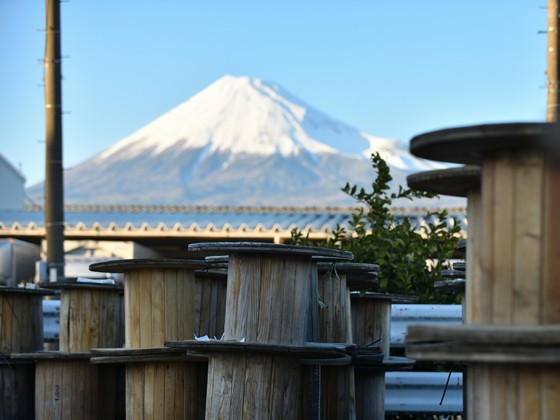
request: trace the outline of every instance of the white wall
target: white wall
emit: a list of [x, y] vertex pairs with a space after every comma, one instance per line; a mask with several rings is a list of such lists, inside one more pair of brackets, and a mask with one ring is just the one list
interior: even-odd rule
[[24, 189], [25, 179], [21, 173], [14, 167], [0, 154], [0, 209], [14, 209], [16, 210], [25, 208], [24, 207], [25, 190]]

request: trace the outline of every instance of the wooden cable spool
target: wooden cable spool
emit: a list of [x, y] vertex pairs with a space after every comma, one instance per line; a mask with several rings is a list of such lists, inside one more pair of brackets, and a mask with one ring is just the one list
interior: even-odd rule
[[[121, 260], [95, 264], [89, 267], [93, 271], [124, 273], [125, 303], [125, 351], [155, 351], [163, 346], [165, 340], [179, 340], [192, 339], [196, 332], [197, 319], [195, 270], [206, 269], [208, 265], [203, 260], [183, 259], [161, 259], [157, 260]], [[204, 418], [204, 411], [198, 411], [201, 390], [205, 390], [206, 378], [206, 366], [202, 368], [191, 364], [195, 362], [174, 360], [172, 355], [160, 352], [157, 358], [145, 358], [136, 362], [126, 364], [126, 396], [127, 418], [133, 419], [156, 418], [168, 419], [183, 418]], [[125, 360], [121, 354], [121, 362], [125, 364]]]
[[461, 167], [422, 172], [408, 176], [407, 181], [409, 187], [428, 192], [459, 197], [465, 197], [467, 201], [467, 208], [468, 234], [466, 247], [472, 255], [467, 261], [466, 282], [459, 281], [443, 283], [433, 286], [447, 290], [464, 291], [463, 306], [464, 312], [463, 317], [467, 323], [478, 322], [482, 316], [481, 305], [485, 295], [485, 291], [480, 289], [480, 280], [470, 280], [467, 278], [480, 278], [480, 266], [475, 262], [480, 260], [478, 256], [481, 251], [480, 241], [482, 233], [481, 228], [482, 224], [481, 217], [481, 181], [482, 173], [480, 165], [466, 165]]
[[42, 300], [45, 295], [53, 294], [52, 292], [44, 290], [9, 287], [0, 287], [0, 354], [7, 355], [16, 352], [29, 352], [43, 349], [43, 332], [42, 327], [43, 323]]
[[[543, 326], [560, 324], [560, 258], [560, 223], [557, 210], [560, 205], [560, 166], [551, 160], [542, 146], [554, 136], [554, 125], [545, 123], [513, 123], [484, 125], [441, 130], [417, 136], [411, 140], [411, 152], [420, 157], [448, 162], [481, 165], [482, 169], [479, 215], [474, 217], [473, 232], [476, 242], [467, 245], [467, 325], [511, 327], [532, 326], [537, 329]], [[498, 361], [482, 358], [469, 360], [467, 366], [467, 389], [466, 408], [468, 415], [478, 419], [494, 419], [496, 415], [514, 418], [543, 419], [560, 417], [560, 405], [552, 384], [560, 381], [559, 361], [543, 365], [539, 363], [539, 356], [535, 353], [524, 360], [508, 366], [497, 366]], [[513, 357], [516, 345], [500, 347], [498, 353], [505, 361]], [[457, 348], [448, 347], [449, 359], [457, 355]], [[524, 338], [522, 333], [518, 337], [521, 345]], [[467, 329], [467, 334], [475, 334]], [[428, 357], [424, 352], [420, 357]]]
[[11, 355], [16, 361], [35, 359], [35, 420], [48, 419], [62, 420], [73, 419], [99, 420], [104, 419], [120, 419], [124, 417], [124, 400], [118, 397], [124, 393], [124, 384], [123, 371], [117, 366], [97, 366], [90, 363], [91, 353], [42, 352], [22, 353]]
[[43, 321], [42, 300], [44, 296], [52, 294], [52, 292], [42, 289], [31, 289], [1, 286], [0, 292], [0, 418], [12, 419], [33, 419], [35, 412], [34, 398], [35, 384], [35, 364], [32, 359], [24, 360], [10, 360], [11, 355], [20, 352], [33, 352], [43, 349]]
[[[387, 363], [390, 359], [391, 306], [393, 295], [371, 292], [351, 292], [352, 327], [354, 343], [361, 347], [378, 346], [383, 354], [383, 362]], [[376, 370], [369, 367], [355, 366], [356, 410], [357, 418], [365, 419], [372, 418], [383, 418], [385, 414], [385, 372], [381, 365]]]
[[[347, 284], [347, 276], [357, 275], [363, 278], [365, 273], [372, 280], [377, 279], [371, 273], [379, 267], [377, 265], [342, 262], [319, 262], [318, 267], [319, 278], [318, 283], [318, 292], [321, 303], [319, 322], [320, 342], [325, 343], [353, 343], [351, 308], [350, 299], [350, 290]], [[356, 405], [355, 374], [353, 365], [346, 366], [321, 366], [321, 418], [328, 419], [352, 419], [356, 417]]]
[[[312, 257], [319, 256], [336, 259], [351, 259], [352, 255], [346, 252], [317, 248], [258, 243], [203, 243], [189, 245], [189, 251], [210, 255], [229, 255], [224, 340], [243, 341], [252, 344], [302, 346], [314, 334], [311, 330], [318, 317], [317, 290], [317, 266]], [[209, 361], [208, 392], [206, 411], [208, 418], [218, 418], [226, 413], [233, 418], [300, 418], [304, 417], [303, 370], [297, 358], [272, 353], [246, 354], [221, 352], [211, 354]]]
[[98, 365], [112, 365], [116, 363], [126, 364], [126, 383], [132, 385], [127, 387], [126, 406], [127, 418], [134, 419], [152, 418], [157, 419], [205, 419], [207, 363], [206, 358], [187, 356], [184, 350], [165, 348], [127, 349], [93, 349], [91, 363]]
[[60, 290], [60, 326], [59, 345], [60, 351], [72, 353], [77, 352], [88, 352], [93, 348], [105, 347], [110, 348], [123, 346], [124, 340], [123, 295], [123, 286], [115, 285], [102, 285], [91, 283], [57, 282], [45, 284], [46, 288]]
[[269, 344], [214, 340], [208, 341], [166, 342], [166, 345], [175, 348], [186, 349], [188, 354], [193, 355], [207, 354], [210, 360], [208, 379], [208, 395], [206, 411], [207, 418], [295, 418], [311, 418], [310, 413], [303, 404], [303, 395], [307, 385], [304, 377], [306, 365], [319, 366], [325, 364], [348, 365], [351, 360], [347, 356], [347, 351], [352, 345], [313, 343], [308, 343], [302, 346], [290, 344]]
[[161, 259], [155, 260], [135, 259], [131, 260], [119, 260], [93, 264], [89, 267], [92, 271], [124, 273], [125, 325], [125, 348], [136, 348], [162, 347], [165, 339], [192, 339], [195, 331], [195, 298], [196, 294], [195, 275], [195, 270], [208, 267], [204, 261], [196, 260]]

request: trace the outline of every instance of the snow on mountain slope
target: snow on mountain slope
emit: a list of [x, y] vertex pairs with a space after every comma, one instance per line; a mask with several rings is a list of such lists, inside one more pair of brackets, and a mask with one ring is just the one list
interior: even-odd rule
[[[309, 106], [276, 84], [246, 77], [224, 76], [186, 101], [115, 144], [103, 152], [74, 167], [65, 177], [66, 202], [110, 204], [205, 204], [228, 205], [311, 205], [318, 206], [351, 205], [356, 203], [339, 190], [347, 183], [368, 184], [374, 175], [368, 157], [377, 150], [390, 166], [396, 183], [403, 184], [408, 173], [439, 167], [436, 163], [419, 160], [410, 155], [405, 145], [396, 140], [379, 138], [338, 121]], [[28, 189], [29, 196], [41, 196], [42, 185]]]
[[304, 152], [313, 153], [342, 153], [356, 156], [363, 155], [367, 157], [375, 150], [381, 151], [401, 169], [413, 170], [417, 168], [433, 167], [431, 163], [419, 163], [418, 159], [409, 156], [403, 161], [396, 156], [409, 155], [406, 146], [395, 140], [378, 138], [337, 121], [307, 105], [277, 85], [260, 80], [227, 75], [221, 78], [188, 100], [119, 142], [99, 155], [100, 160], [124, 150], [132, 156], [148, 149], [155, 156], [171, 146], [179, 145], [186, 149], [205, 147], [207, 155], [215, 152], [244, 153], [267, 155], [278, 153], [284, 156], [297, 156]]
[[334, 148], [328, 146], [310, 137], [301, 126], [301, 122], [305, 117], [307, 111], [304, 107], [286, 100], [259, 80], [252, 80], [246, 77], [225, 76], [191, 98], [154, 121], [113, 146], [98, 156], [102, 159], [124, 150], [135, 153], [150, 149], [155, 156], [166, 149], [177, 144], [186, 149], [206, 147], [209, 154], [216, 152], [243, 153], [250, 153], [262, 155], [280, 154], [284, 156], [297, 156], [304, 150], [312, 153], [335, 152]]

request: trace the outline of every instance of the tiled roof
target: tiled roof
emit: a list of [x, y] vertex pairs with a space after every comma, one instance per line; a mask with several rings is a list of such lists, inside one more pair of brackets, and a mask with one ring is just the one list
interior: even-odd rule
[[[111, 230], [115, 231], [154, 230], [188, 230], [203, 231], [207, 230], [218, 231], [244, 230], [289, 231], [295, 227], [301, 230], [306, 230], [328, 232], [335, 229], [337, 225], [347, 226], [353, 208], [302, 208], [280, 207], [203, 207], [159, 206], [66, 206], [64, 214], [66, 230]], [[45, 218], [43, 207], [29, 206], [22, 210], [0, 210], [0, 232], [8, 230], [44, 230]], [[413, 223], [418, 223], [426, 213], [426, 209], [394, 209], [393, 212], [397, 217], [407, 215]], [[465, 209], [449, 209], [448, 212], [458, 220], [466, 231]]]

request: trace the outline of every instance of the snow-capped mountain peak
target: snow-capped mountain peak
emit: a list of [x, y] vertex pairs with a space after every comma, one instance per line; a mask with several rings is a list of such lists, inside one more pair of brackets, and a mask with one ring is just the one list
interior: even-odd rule
[[263, 155], [280, 154], [284, 156], [297, 156], [304, 152], [313, 153], [344, 153], [357, 154], [367, 147], [367, 143], [360, 133], [343, 124], [338, 123], [301, 102], [275, 84], [245, 77], [224, 76], [188, 100], [119, 142], [98, 156], [106, 158], [123, 150], [133, 154], [149, 150], [155, 155], [171, 147], [179, 145], [185, 149], [208, 147], [208, 152], [248, 153]]
[[[356, 204], [340, 190], [347, 183], [365, 185], [374, 175], [368, 157], [374, 152], [379, 152], [389, 165], [396, 185], [404, 185], [406, 174], [433, 168], [436, 163], [423, 161], [410, 155], [406, 146], [397, 140], [377, 137], [336, 120], [303, 102], [276, 84], [246, 77], [224, 76], [189, 99], [101, 153], [72, 168], [65, 177], [65, 192], [67, 203], [120, 204], [260, 205], [331, 206]], [[42, 197], [43, 185], [27, 190], [30, 197]]]

